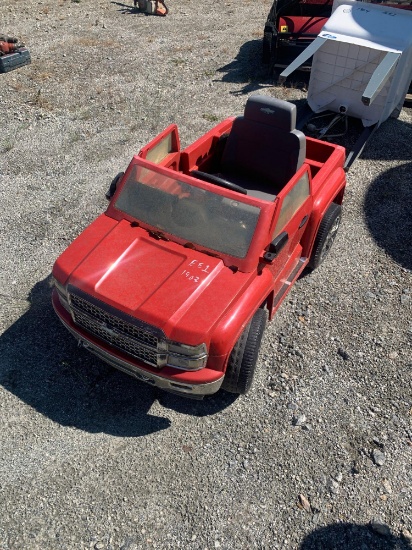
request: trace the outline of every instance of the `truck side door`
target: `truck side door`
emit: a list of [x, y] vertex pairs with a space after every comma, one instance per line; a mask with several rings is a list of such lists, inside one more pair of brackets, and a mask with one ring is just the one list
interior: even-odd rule
[[[275, 303], [277, 294], [279, 303], [284, 285], [289, 285], [302, 266], [303, 261], [301, 261], [302, 249], [300, 242], [313, 208], [313, 200], [311, 190], [311, 180], [307, 165], [303, 166], [296, 175], [279, 193], [277, 197], [278, 204], [272, 236], [272, 247], [276, 255], [270, 266], [274, 282]], [[278, 252], [276, 249], [279, 244], [281, 248]]]

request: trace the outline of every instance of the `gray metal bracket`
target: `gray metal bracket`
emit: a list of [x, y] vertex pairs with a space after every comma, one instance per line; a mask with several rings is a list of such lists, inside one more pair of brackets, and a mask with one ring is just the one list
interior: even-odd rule
[[327, 39], [318, 36], [289, 66], [279, 75], [278, 82], [279, 84], [283, 84], [288, 76], [302, 65], [324, 44]]
[[394, 52], [387, 52], [385, 56], [373, 73], [365, 90], [362, 96], [362, 101], [364, 105], [368, 106], [373, 102], [388, 80], [392, 74], [395, 68], [401, 54]]

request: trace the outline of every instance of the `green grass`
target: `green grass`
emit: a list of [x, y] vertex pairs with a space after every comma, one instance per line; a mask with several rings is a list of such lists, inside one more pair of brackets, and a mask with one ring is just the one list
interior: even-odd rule
[[204, 113], [206, 114], [202, 114], [202, 118], [210, 122], [216, 122], [220, 120], [216, 115], [208, 113]]

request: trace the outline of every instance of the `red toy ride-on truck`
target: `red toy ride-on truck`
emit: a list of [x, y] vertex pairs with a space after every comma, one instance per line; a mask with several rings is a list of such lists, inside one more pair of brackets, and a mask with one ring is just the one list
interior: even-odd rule
[[125, 173], [115, 177], [108, 192], [109, 206], [58, 258], [53, 269], [53, 306], [62, 322], [83, 346], [111, 365], [153, 385], [175, 393], [196, 397], [214, 393], [221, 387], [233, 393], [246, 393], [251, 385], [267, 317], [271, 318], [305, 267], [316, 268], [328, 252], [338, 229], [346, 181], [344, 169], [345, 149], [307, 136], [295, 129], [296, 106], [280, 100], [257, 95], [248, 98], [243, 116], [226, 119], [182, 151], [176, 125], [170, 126], [134, 156]]

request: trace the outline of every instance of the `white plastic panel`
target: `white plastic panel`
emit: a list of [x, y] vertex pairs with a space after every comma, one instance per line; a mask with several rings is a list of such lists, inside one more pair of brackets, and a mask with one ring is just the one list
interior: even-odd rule
[[[382, 122], [401, 107], [412, 76], [412, 12], [366, 3], [347, 0], [336, 0], [333, 14], [318, 36], [324, 41], [314, 55], [308, 93], [308, 104], [315, 113], [330, 110], [338, 113], [345, 109], [347, 114], [361, 119], [364, 125], [368, 126]], [[370, 99], [369, 106], [361, 99], [367, 87]], [[382, 62], [389, 52], [393, 52], [388, 57], [388, 62]], [[382, 74], [382, 68], [387, 68], [387, 74]]]
[[363, 119], [365, 127], [374, 123], [380, 118], [382, 109], [386, 102], [391, 82], [391, 78], [386, 84], [372, 104], [367, 108], [362, 101], [362, 96], [375, 70], [385, 56], [386, 52], [351, 44], [347, 44], [328, 40], [322, 49], [318, 51], [314, 60], [308, 93], [308, 101], [311, 108], [314, 112], [320, 112], [327, 109], [340, 113], [344, 107], [348, 115]]

